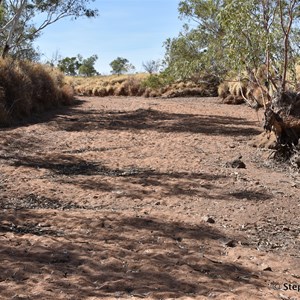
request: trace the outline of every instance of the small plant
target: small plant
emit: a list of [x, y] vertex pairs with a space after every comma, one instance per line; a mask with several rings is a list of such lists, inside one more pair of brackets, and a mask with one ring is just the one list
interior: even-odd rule
[[143, 81], [143, 86], [153, 89], [158, 89], [162, 87], [163, 87], [163, 82], [160, 76], [159, 75], [151, 74], [148, 78]]
[[143, 86], [153, 89], [157, 89], [162, 88], [173, 83], [174, 83], [174, 78], [171, 76], [166, 72], [163, 72], [159, 74], [152, 74], [145, 79], [142, 84], [143, 84]]

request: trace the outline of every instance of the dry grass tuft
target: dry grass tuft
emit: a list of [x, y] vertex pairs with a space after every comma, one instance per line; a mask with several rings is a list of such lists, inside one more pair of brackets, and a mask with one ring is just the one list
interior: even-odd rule
[[38, 64], [25, 61], [15, 61], [8, 59], [0, 59], [0, 123], [6, 125], [15, 120], [19, 120], [29, 116], [33, 113], [48, 110], [61, 104], [68, 105], [72, 103], [74, 95], [73, 89], [69, 86], [65, 85], [64, 81], [64, 77], [62, 73], [55, 69]]
[[142, 74], [137, 74], [135, 75], [122, 75], [118, 76], [114, 75], [110, 76], [98, 76], [90, 78], [78, 77], [68, 77], [67, 80], [68, 83], [73, 86], [76, 94], [84, 96], [97, 96], [101, 97], [110, 96], [141, 96], [145, 92], [145, 88], [143, 87], [142, 82], [146, 77], [148, 75]]
[[212, 78], [204, 78], [204, 80], [197, 82], [190, 81], [186, 82], [166, 83], [164, 81], [159, 75], [136, 74], [134, 75], [126, 75], [98, 76], [90, 78], [80, 77], [68, 77], [67, 82], [73, 86], [76, 94], [84, 96], [97, 96], [101, 97], [108, 96], [132, 96], [155, 97], [179, 97], [180, 95], [185, 96], [216, 96], [217, 84]]
[[[219, 84], [218, 89], [218, 96], [222, 99], [223, 103], [232, 104], [236, 104], [245, 103], [245, 101], [252, 106], [257, 107], [263, 107], [274, 97], [276, 93], [276, 88], [271, 82], [267, 88], [266, 84], [267, 80], [267, 66], [263, 64], [256, 69], [258, 70], [253, 70], [257, 83], [252, 82], [246, 79], [239, 81], [235, 75], [232, 72], [228, 74], [229, 81], [225, 81]], [[298, 63], [295, 67], [295, 72], [288, 72], [287, 77], [287, 89], [292, 91], [300, 92], [300, 66]], [[270, 74], [272, 78], [276, 78], [277, 76], [274, 70], [270, 69]], [[279, 82], [274, 81], [279, 86]], [[243, 74], [245, 78], [247, 74]]]
[[220, 98], [225, 99], [229, 94], [229, 89], [228, 82], [222, 82], [218, 87], [218, 95]]

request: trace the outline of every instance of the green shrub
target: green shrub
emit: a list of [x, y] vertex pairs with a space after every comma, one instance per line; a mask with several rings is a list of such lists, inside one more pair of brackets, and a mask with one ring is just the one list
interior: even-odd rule
[[174, 82], [174, 78], [168, 74], [164, 72], [163, 72], [159, 74], [152, 74], [145, 79], [143, 80], [142, 85], [147, 88], [153, 89], [157, 89], [156, 90], [167, 86], [168, 85], [172, 84]]

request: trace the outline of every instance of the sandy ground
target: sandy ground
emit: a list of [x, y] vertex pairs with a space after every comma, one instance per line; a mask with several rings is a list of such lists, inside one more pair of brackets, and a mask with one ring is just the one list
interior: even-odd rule
[[[261, 125], [255, 112], [248, 107], [224, 105], [217, 98], [159, 99], [127, 98], [80, 98], [76, 106], [59, 110], [18, 126], [0, 131], [0, 187], [1, 191], [0, 248], [0, 299], [213, 299], [300, 299], [300, 274], [299, 195], [300, 181], [297, 171], [275, 165], [269, 158], [271, 150], [256, 149], [248, 145], [249, 140], [260, 132]], [[233, 168], [232, 161], [240, 156], [247, 168]]]

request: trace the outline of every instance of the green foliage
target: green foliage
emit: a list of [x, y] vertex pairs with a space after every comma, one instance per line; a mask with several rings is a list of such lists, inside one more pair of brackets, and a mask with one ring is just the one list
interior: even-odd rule
[[163, 85], [163, 84], [162, 80], [160, 76], [155, 74], [151, 74], [148, 78], [143, 81], [142, 85], [145, 87], [147, 87], [153, 89], [157, 89], [162, 87]]
[[147, 78], [143, 80], [142, 85], [143, 87], [147, 87], [156, 90], [154, 89], [158, 89], [168, 85], [174, 82], [175, 80], [174, 78], [169, 72], [165, 71], [159, 74], [150, 74]]
[[[96, 17], [98, 13], [97, 10], [89, 8], [90, 3], [95, 1], [93, 0], [80, 0], [76, 1], [72, 0], [64, 0], [60, 1], [56, 0], [3, 0], [1, 4], [0, 19], [0, 49], [3, 57], [9, 54], [11, 56], [23, 59], [23, 58], [30, 59], [36, 57], [37, 51], [34, 51], [33, 45], [33, 41], [37, 39], [41, 32], [48, 26], [63, 18], [70, 17], [76, 19], [80, 17]], [[41, 20], [40, 23], [34, 23], [34, 21]], [[38, 14], [40, 18], [35, 18]], [[26, 54], [27, 50], [30, 55]]]
[[68, 16], [72, 16], [76, 18], [84, 16], [87, 17], [93, 17], [97, 16], [98, 12], [97, 10], [88, 8], [87, 6], [90, 2], [94, 2], [96, 0], [62, 0], [64, 1], [56, 0], [34, 0], [28, 1], [27, 9], [32, 9], [41, 13], [47, 13], [47, 15], [50, 11], [55, 19], [61, 15]]
[[82, 60], [81, 64], [78, 70], [79, 75], [87, 76], [88, 77], [96, 75], [98, 75], [98, 73], [95, 68], [94, 65], [98, 58], [98, 56], [97, 55], [93, 55], [90, 57]]
[[167, 71], [173, 74], [176, 78], [180, 80], [184, 80], [188, 78], [195, 73], [199, 72], [206, 67], [205, 58], [205, 49], [201, 39], [196, 39], [196, 31], [192, 31], [185, 34], [181, 33], [179, 37], [173, 39], [169, 39], [165, 42], [166, 52], [164, 61], [167, 66]]
[[[169, 39], [165, 42], [166, 51], [165, 60], [166, 70], [172, 74], [178, 79], [185, 79], [197, 74], [207, 73], [221, 78], [230, 71], [234, 71], [236, 75], [245, 76], [245, 70], [250, 79], [257, 80], [253, 70], [257, 70], [264, 63], [267, 67], [268, 78], [275, 69], [278, 74], [284, 74], [283, 70], [288, 66], [290, 73], [293, 69], [293, 65], [299, 55], [299, 31], [300, 3], [294, 0], [183, 0], [179, 4], [179, 13], [181, 18], [187, 20], [189, 24], [184, 25], [184, 29], [177, 38]], [[291, 20], [291, 27], [289, 33], [289, 24]]]
[[211, 73], [217, 75], [223, 74], [226, 67], [222, 58], [224, 45], [223, 38], [223, 30], [218, 20], [218, 13], [222, 6], [222, 1], [187, 0], [179, 3], [179, 12], [182, 19], [185, 18], [192, 22], [192, 30], [187, 23], [177, 38], [169, 39], [165, 42], [166, 51], [165, 60], [165, 64], [168, 70], [178, 79], [185, 80], [197, 73]]
[[0, 9], [0, 24], [3, 24], [5, 19], [5, 10], [3, 6], [1, 4]]
[[67, 57], [60, 60], [59, 61], [57, 67], [63, 72], [67, 75], [73, 76], [80, 75], [89, 77], [91, 76], [98, 75], [98, 73], [95, 69], [94, 65], [98, 58], [97, 54], [92, 56], [85, 59], [79, 54], [78, 53], [77, 57]]
[[261, 64], [266, 63], [266, 54], [269, 53], [271, 59], [275, 60], [276, 57], [280, 57], [282, 50], [281, 44], [282, 40], [279, 24], [279, 20], [275, 13], [276, 11], [277, 1], [269, 1], [269, 7], [264, 6], [263, 1], [257, 1], [249, 0], [245, 1], [239, 0], [234, 1], [229, 1], [220, 12], [218, 16], [218, 20], [224, 29], [224, 39], [226, 42], [224, 49], [224, 59], [227, 59], [227, 65], [231, 65], [231, 69], [239, 72], [248, 68], [253, 68], [257, 69]]
[[77, 75], [79, 67], [81, 65], [78, 59], [78, 57], [67, 57], [60, 60], [59, 61], [57, 66], [61, 71], [67, 75], [73, 76]]
[[132, 69], [134, 69], [134, 66], [131, 64], [129, 62], [126, 58], [118, 57], [110, 63], [110, 65], [112, 69], [111, 73], [114, 74], [121, 75], [119, 74], [125, 73]]

